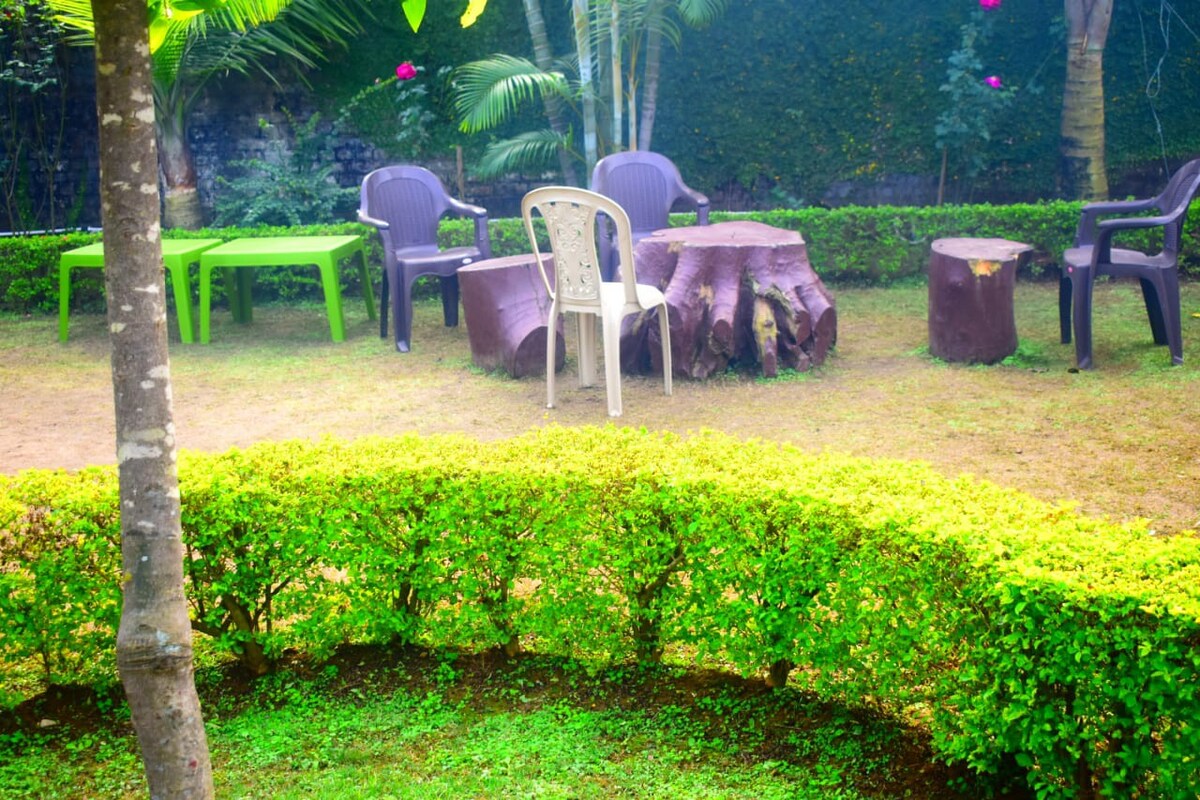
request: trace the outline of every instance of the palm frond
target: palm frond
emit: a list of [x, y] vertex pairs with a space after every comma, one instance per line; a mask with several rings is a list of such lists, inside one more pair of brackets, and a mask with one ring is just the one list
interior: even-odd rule
[[47, 4], [54, 10], [54, 19], [73, 33], [69, 38], [72, 44], [92, 43], [94, 35], [94, 25], [91, 4], [91, 0], [47, 0]]
[[539, 96], [557, 95], [569, 98], [570, 88], [562, 73], [543, 71], [527, 59], [499, 54], [486, 59], [465, 64], [455, 72], [455, 109], [461, 120], [460, 129], [466, 132], [476, 132], [494, 127], [507, 119], [524, 102]]
[[726, 11], [730, 0], [676, 0], [679, 15], [688, 26], [695, 28], [702, 27], [713, 23]]
[[478, 165], [473, 172], [482, 178], [491, 178], [515, 172], [534, 170], [542, 171], [557, 165], [559, 146], [563, 147], [570, 151], [571, 134], [561, 135], [548, 128], [540, 130], [525, 132], [511, 138], [490, 143], [485, 149]]

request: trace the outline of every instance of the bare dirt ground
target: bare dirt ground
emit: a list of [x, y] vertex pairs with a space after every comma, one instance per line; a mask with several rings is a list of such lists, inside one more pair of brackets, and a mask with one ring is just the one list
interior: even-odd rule
[[[832, 358], [815, 373], [767, 381], [732, 373], [705, 381], [676, 380], [674, 396], [663, 397], [660, 378], [633, 376], [624, 378], [624, 415], [615, 424], [684, 433], [704, 428], [857, 455], [925, 460], [947, 475], [967, 473], [1053, 501], [1077, 503], [1083, 511], [1122, 520], [1145, 518], [1161, 533], [1200, 529], [1200, 357], [1195, 349], [1200, 341], [1200, 285], [1184, 286], [1185, 366], [1171, 369], [1165, 348], [1153, 347], [1137, 290], [1126, 285], [1097, 287], [1094, 372], [1072, 373], [1073, 348], [1059, 344], [1055, 284], [1021, 283], [1015, 302], [1021, 349], [1012, 364], [989, 366], [948, 365], [928, 357], [925, 288], [836, 289], [840, 336]], [[438, 301], [421, 302], [416, 313], [412, 354], [396, 354], [353, 298], [347, 298], [347, 342], [330, 343], [322, 305], [256, 308], [254, 323], [244, 327], [216, 314], [212, 345], [181, 345], [173, 329], [171, 351], [177, 435], [181, 448], [218, 451], [263, 440], [378, 434], [462, 432], [484, 440], [515, 435], [539, 425], [607, 425], [604, 387], [577, 388], [572, 360], [559, 380], [559, 408], [546, 410], [544, 378], [514, 380], [472, 367], [465, 328], [443, 328]], [[114, 463], [114, 428], [107, 341], [102, 316], [73, 315], [69, 344], [58, 344], [53, 318], [0, 318], [0, 473]]]

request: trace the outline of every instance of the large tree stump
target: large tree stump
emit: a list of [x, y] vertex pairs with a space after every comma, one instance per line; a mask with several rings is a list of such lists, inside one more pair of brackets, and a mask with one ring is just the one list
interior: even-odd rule
[[[473, 364], [485, 370], [503, 369], [513, 377], [545, 375], [547, 322], [551, 303], [532, 253], [485, 260], [461, 267], [457, 272]], [[556, 371], [562, 368], [566, 358], [561, 317], [557, 322], [556, 351]], [[552, 256], [542, 256], [552, 282], [554, 275]]]
[[[810, 265], [805, 243], [800, 234], [751, 221], [734, 221], [705, 226], [683, 227], [658, 231], [636, 244], [635, 259], [638, 282], [662, 288], [670, 310], [670, 333], [675, 374], [701, 379], [726, 368], [732, 361], [739, 364], [760, 363], [763, 375], [774, 377], [780, 367], [803, 371], [822, 363], [836, 340], [836, 312], [834, 300]], [[651, 324], [650, 314], [627, 318], [623, 328], [621, 348], [623, 367], [630, 371], [659, 371], [661, 352], [656, 325]]]
[[1016, 271], [1033, 249], [1028, 245], [1003, 239], [950, 238], [934, 240], [929, 268], [928, 295], [929, 302], [928, 319], [930, 350], [933, 355], [946, 361], [990, 364], [1001, 360], [1015, 352], [1018, 343], [1013, 308], [1013, 297]]

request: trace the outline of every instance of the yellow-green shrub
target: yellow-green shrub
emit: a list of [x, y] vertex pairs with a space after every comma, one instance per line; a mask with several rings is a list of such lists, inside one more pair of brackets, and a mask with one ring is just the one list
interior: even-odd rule
[[[667, 649], [793, 683], [842, 702], [876, 704], [926, 721], [941, 757], [989, 774], [1022, 773], [1040, 797], [1071, 797], [1094, 786], [1105, 797], [1181, 797], [1200, 780], [1200, 540], [1186, 535], [1160, 541], [1138, 526], [1118, 527], [969, 478], [947, 479], [923, 464], [855, 459], [709, 434], [684, 437], [613, 428], [548, 429], [488, 445], [452, 436], [265, 444], [220, 455], [187, 454], [181, 461], [183, 519], [194, 621], [259, 670], [288, 646], [319, 655], [342, 641], [402, 641], [481, 648], [526, 646], [563, 654], [654, 659]], [[30, 472], [0, 483], [0, 602], [45, 622], [39, 635], [0, 632], [0, 662], [43, 656], [51, 679], [95, 677], [85, 666], [112, 647], [116, 598], [115, 485], [111, 472], [93, 470], [75, 475]], [[79, 615], [79, 598], [110, 598], [88, 622], [56, 617], [60, 605]]]

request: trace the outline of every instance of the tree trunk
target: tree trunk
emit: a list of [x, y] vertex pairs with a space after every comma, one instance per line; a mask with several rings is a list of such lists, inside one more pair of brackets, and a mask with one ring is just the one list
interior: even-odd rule
[[95, 24], [98, 114], [100, 123], [101, 201], [106, 263], [105, 275], [116, 417], [123, 565], [123, 610], [117, 638], [117, 662], [140, 745], [151, 798], [212, 798], [213, 784], [205, 731], [193, 679], [191, 633], [183, 587], [183, 560], [162, 267], [156, 151], [145, 0], [96, 0], [93, 4]]
[[651, 149], [651, 143], [656, 113], [656, 103], [660, 72], [663, 34], [655, 25], [647, 32], [644, 80], [642, 92], [642, 102], [641, 119], [638, 129], [637, 149], [647, 151]]
[[1002, 360], [1015, 352], [1018, 344], [1013, 305], [1015, 279], [1019, 269], [1029, 258], [1032, 248], [1025, 244], [996, 238], [944, 238], [932, 243], [928, 279], [928, 328], [931, 354], [946, 361], [991, 364]]
[[1061, 187], [1064, 194], [1071, 199], [1102, 199], [1108, 196], [1105, 151], [1105, 116], [1103, 82], [1103, 55], [1112, 13], [1112, 0], [1064, 0], [1067, 23], [1067, 67], [1063, 101], [1060, 136]]
[[[169, 123], [160, 124], [159, 132], [160, 162], [165, 190], [164, 214], [163, 227], [194, 230], [202, 227], [204, 220], [198, 192], [194, 158], [187, 141], [186, 130], [182, 122], [175, 124]], [[170, 117], [170, 110], [160, 109], [160, 114]]]
[[[611, 105], [612, 109], [611, 132], [612, 139], [611, 152], [622, 151], [623, 133], [623, 87], [622, 68], [620, 6], [619, 0], [610, 0], [611, 9], [609, 43], [610, 47], [612, 91]], [[629, 145], [634, 146], [632, 140]]]
[[[764, 376], [775, 377], [779, 368], [803, 371], [822, 364], [836, 341], [837, 316], [834, 300], [810, 264], [805, 243], [800, 234], [751, 221], [734, 221], [699, 227], [680, 227], [654, 233], [638, 242], [635, 249], [637, 281], [663, 289], [668, 304], [674, 374], [699, 379], [724, 371], [731, 361], [743, 364], [760, 363]], [[656, 359], [661, 350], [656, 337], [657, 325], [648, 325], [649, 315], [627, 317], [623, 324], [621, 344], [622, 367], [629, 372], [656, 372], [661, 368]]]
[[[540, 0], [523, 0], [525, 15], [532, 42], [535, 62], [541, 70], [549, 72], [553, 67], [553, 56], [540, 7]], [[549, 124], [554, 132], [564, 137], [568, 128], [563, 119], [563, 103], [558, 96], [547, 96], [544, 101], [545, 110]], [[572, 186], [579, 185], [574, 162], [565, 148], [560, 146], [557, 150], [560, 167], [565, 183]]]
[[583, 112], [585, 171], [590, 173], [598, 158], [596, 95], [593, 77], [594, 73], [592, 59], [590, 13], [588, 0], [572, 0], [572, 15], [574, 34], [579, 66], [579, 73], [583, 96], [582, 100]]

